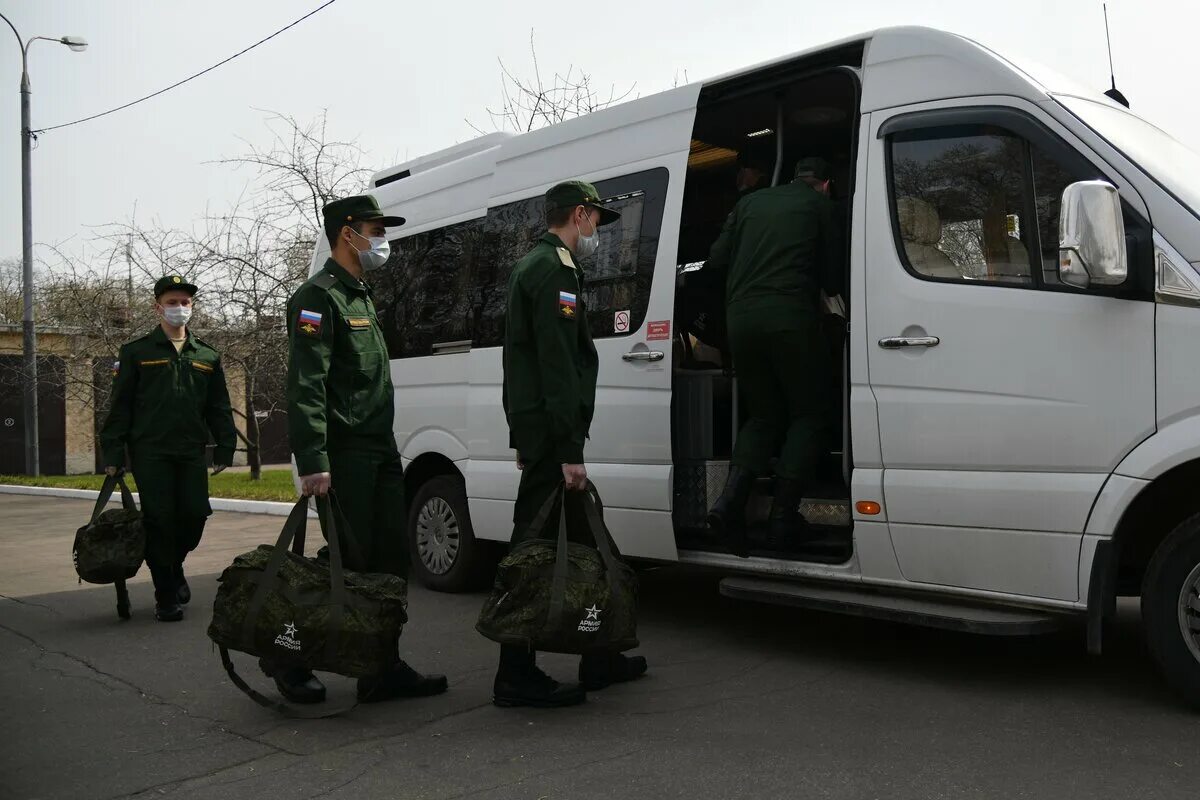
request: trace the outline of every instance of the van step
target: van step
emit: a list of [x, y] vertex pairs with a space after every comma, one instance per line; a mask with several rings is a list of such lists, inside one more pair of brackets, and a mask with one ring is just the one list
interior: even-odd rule
[[1002, 636], [1021, 636], [1045, 633], [1060, 629], [1070, 619], [1065, 615], [1018, 608], [974, 605], [931, 596], [891, 595], [867, 588], [827, 584], [801, 583], [742, 577], [732, 577], [721, 580], [720, 593], [730, 598], [779, 604], [955, 631]]

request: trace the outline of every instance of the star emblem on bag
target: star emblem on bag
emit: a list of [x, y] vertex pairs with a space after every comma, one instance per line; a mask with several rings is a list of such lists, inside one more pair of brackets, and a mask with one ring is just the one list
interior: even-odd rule
[[294, 638], [297, 631], [297, 627], [294, 622], [285, 623], [285, 629], [284, 634], [290, 638]]
[[592, 607], [585, 609], [587, 615], [586, 620], [598, 620], [599, 613], [602, 613], [602, 609], [599, 608], [594, 605]]

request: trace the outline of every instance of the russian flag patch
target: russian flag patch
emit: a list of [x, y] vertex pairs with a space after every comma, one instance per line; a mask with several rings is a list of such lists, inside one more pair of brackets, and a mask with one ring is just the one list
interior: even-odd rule
[[317, 312], [302, 309], [299, 315], [298, 322], [298, 331], [313, 336], [318, 335], [320, 330], [323, 315]]
[[572, 319], [576, 318], [577, 302], [576, 294], [565, 291], [560, 291], [558, 301], [558, 307], [559, 315], [565, 318]]

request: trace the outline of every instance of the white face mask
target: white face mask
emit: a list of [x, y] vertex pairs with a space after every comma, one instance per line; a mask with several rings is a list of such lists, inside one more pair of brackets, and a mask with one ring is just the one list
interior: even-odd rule
[[356, 236], [367, 241], [370, 246], [368, 250], [358, 251], [359, 262], [364, 271], [370, 271], [383, 266], [390, 256], [390, 245], [385, 237], [366, 237], [351, 229]]
[[591, 234], [586, 236], [582, 234], [581, 230], [577, 224], [578, 239], [574, 251], [576, 256], [582, 258], [586, 258], [594, 254], [600, 244], [600, 239], [597, 225], [593, 222], [593, 230]]
[[190, 306], [164, 306], [162, 313], [164, 320], [170, 325], [174, 327], [181, 327], [187, 324], [192, 314], [192, 310]]

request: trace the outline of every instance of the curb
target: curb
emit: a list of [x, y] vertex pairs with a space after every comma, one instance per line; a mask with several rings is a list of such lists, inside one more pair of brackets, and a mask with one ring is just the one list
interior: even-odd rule
[[[292, 503], [221, 498], [210, 498], [210, 506], [215, 511], [226, 511], [277, 516], [287, 516], [294, 507]], [[90, 490], [0, 484], [0, 494], [15, 494], [90, 500], [95, 501], [99, 496], [99, 492]], [[120, 494], [115, 492], [111, 501], [120, 502]], [[140, 504], [139, 493], [133, 492], [133, 498]], [[311, 509], [308, 516], [316, 516]]]

